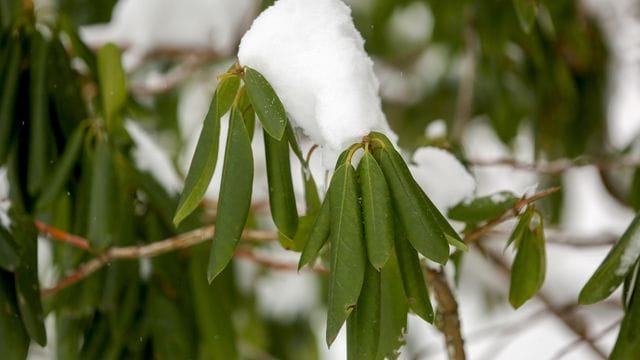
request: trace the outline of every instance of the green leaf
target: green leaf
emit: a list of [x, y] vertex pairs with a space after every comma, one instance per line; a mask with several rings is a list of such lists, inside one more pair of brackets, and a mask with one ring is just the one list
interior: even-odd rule
[[419, 316], [429, 323], [433, 323], [434, 317], [433, 309], [429, 297], [428, 291], [419, 259], [418, 254], [410, 245], [404, 235], [405, 234], [401, 234], [395, 238], [395, 248], [404, 291], [410, 309], [414, 311]]
[[468, 248], [459, 235], [447, 220], [428, 197], [424, 191], [418, 186], [418, 189], [422, 197], [422, 201], [421, 204], [425, 207], [427, 212], [433, 217], [443, 233], [449, 244], [462, 251], [467, 251]]
[[40, 297], [40, 289], [38, 277], [37, 252], [37, 231], [33, 224], [33, 220], [24, 213], [13, 207], [10, 212], [12, 223], [11, 228], [14, 238], [18, 240], [21, 251], [21, 258], [22, 260], [15, 273], [15, 278], [18, 308], [25, 327], [30, 337], [42, 346], [46, 346], [47, 338], [44, 326], [44, 317]]
[[400, 223], [406, 232], [408, 238], [413, 247], [426, 257], [441, 264], [445, 264], [450, 254], [446, 237], [440, 226], [424, 202], [422, 191], [413, 179], [405, 162], [394, 149], [388, 146], [383, 149], [377, 148], [374, 152], [389, 186], [394, 207], [399, 216]]
[[94, 52], [83, 42], [78, 33], [78, 28], [76, 27], [65, 13], [57, 13], [60, 28], [69, 38], [73, 51], [76, 54], [82, 59], [90, 70], [90, 73], [96, 75], [98, 74], [96, 57]]
[[12, 235], [0, 224], [0, 268], [13, 272], [18, 266], [20, 262], [20, 258], [18, 252], [18, 248]]
[[640, 213], [634, 219], [621, 238], [613, 247], [604, 260], [583, 288], [579, 296], [579, 304], [590, 304], [601, 301], [609, 296], [622, 282], [628, 273], [633, 270], [633, 266], [638, 260], [640, 256]]
[[185, 186], [180, 199], [173, 221], [176, 226], [197, 208], [205, 193], [214, 173], [218, 157], [220, 126], [220, 119], [229, 109], [238, 90], [240, 83], [239, 78], [235, 77], [230, 77], [222, 80], [217, 88], [204, 121], [203, 126], [189, 170], [185, 182]]
[[367, 263], [361, 292], [356, 306], [352, 313], [347, 320], [347, 345], [348, 359], [357, 359], [359, 360], [376, 359], [379, 341], [380, 331], [381, 301], [381, 276], [378, 270]]
[[50, 133], [48, 113], [49, 109], [47, 89], [47, 65], [48, 43], [42, 36], [39, 31], [35, 31], [31, 39], [31, 61], [30, 84], [30, 132], [28, 160], [27, 186], [29, 193], [33, 195], [40, 191], [41, 187], [47, 176], [49, 144], [47, 140]]
[[29, 338], [20, 319], [17, 306], [17, 302], [14, 285], [14, 279], [13, 275], [0, 270], [0, 349], [2, 349], [2, 358], [8, 360], [22, 360], [26, 359], [29, 346]]
[[640, 292], [637, 290], [640, 289], [640, 276], [636, 276], [635, 283], [635, 293], [632, 297], [623, 319], [617, 339], [609, 359], [614, 360], [635, 359], [640, 352]]
[[513, 243], [516, 248], [519, 246], [521, 240], [524, 236], [526, 232], [530, 231], [529, 227], [532, 219], [535, 214], [534, 208], [531, 205], [520, 217], [518, 222], [506, 244], [505, 249]]
[[637, 277], [640, 272], [640, 259], [636, 264], [633, 271], [629, 272], [625, 279], [623, 283], [622, 301], [625, 310], [628, 310], [631, 302], [631, 298], [634, 296], [636, 289], [634, 286]]
[[112, 244], [117, 228], [115, 218], [118, 211], [117, 181], [112, 150], [107, 140], [103, 139], [98, 139], [94, 152], [92, 161], [91, 184], [91, 188], [88, 218], [88, 239], [93, 248], [101, 250]]
[[154, 290], [149, 296], [148, 312], [149, 326], [154, 347], [153, 351], [159, 359], [191, 359], [195, 358], [195, 349], [194, 344], [195, 340], [190, 335], [190, 330], [188, 327], [187, 318], [184, 313], [180, 311], [178, 304], [170, 300], [158, 290]]
[[66, 145], [64, 152], [57, 162], [57, 165], [49, 179], [47, 185], [43, 190], [41, 195], [38, 199], [36, 206], [36, 210], [43, 210], [47, 208], [55, 201], [57, 197], [62, 191], [72, 172], [73, 168], [77, 161], [81, 151], [85, 134], [85, 126], [80, 126], [74, 131]]
[[[207, 259], [206, 244], [202, 244], [192, 249], [192, 257], [189, 263], [190, 281], [193, 292], [193, 301], [196, 320], [201, 337], [201, 359], [234, 359], [238, 358], [235, 339], [235, 332], [231, 318], [232, 312], [232, 302], [229, 296], [232, 271], [231, 267], [224, 272], [209, 285], [206, 277]], [[228, 296], [219, 296], [224, 293]]]
[[265, 131], [264, 134], [265, 156], [266, 163], [269, 194], [269, 199], [272, 217], [279, 231], [289, 238], [293, 238], [296, 232], [298, 224], [298, 216], [291, 175], [289, 152], [289, 142], [285, 135], [280, 141], [273, 138]]
[[265, 78], [257, 71], [245, 66], [244, 79], [249, 97], [265, 131], [274, 138], [278, 140], [282, 139], [287, 123], [287, 116], [283, 105], [274, 90]]
[[544, 281], [546, 270], [546, 258], [543, 227], [541, 219], [536, 228], [532, 230], [527, 227], [518, 246], [517, 253], [512, 266], [509, 300], [512, 306], [517, 309], [538, 292]]
[[287, 127], [285, 135], [288, 139], [292, 150], [300, 162], [302, 177], [304, 184], [306, 211], [307, 214], [313, 214], [319, 211], [321, 205], [318, 191], [316, 183], [312, 175], [308, 161], [303, 155], [297, 142], [294, 131], [290, 123], [287, 123]]
[[332, 225], [332, 208], [329, 203], [330, 201], [329, 197], [327, 196], [324, 201], [316, 218], [308, 240], [303, 250], [299, 261], [298, 268], [299, 269], [310, 263], [316, 259], [319, 252], [329, 238]]
[[326, 342], [330, 346], [335, 339], [340, 329], [353, 309], [357, 302], [363, 282], [367, 262], [363, 240], [363, 234], [361, 212], [358, 197], [358, 189], [355, 170], [350, 164], [343, 164], [337, 169], [332, 178], [328, 194], [330, 199], [331, 215], [331, 270], [329, 282], [329, 293], [326, 338]]
[[15, 36], [11, 36], [8, 41], [7, 57], [5, 66], [2, 70], [5, 74], [0, 95], [0, 165], [5, 164], [12, 141], [12, 132], [13, 124], [16, 123], [14, 116], [14, 110], [19, 79], [22, 53], [20, 39]]
[[529, 33], [537, 15], [538, 9], [537, 0], [513, 0], [513, 2], [518, 19], [523, 30], [527, 33]]
[[99, 49], [97, 57], [97, 65], [101, 99], [106, 123], [108, 131], [111, 132], [116, 126], [115, 122], [120, 112], [126, 103], [127, 93], [126, 75], [121, 63], [121, 52], [118, 46], [112, 43], [108, 43]]
[[391, 199], [388, 186], [384, 178], [384, 175], [376, 161], [370, 153], [366, 150], [359, 164], [358, 171], [359, 180], [362, 197], [362, 206], [363, 210], [365, 234], [368, 258], [372, 265], [378, 270], [382, 268], [388, 259], [392, 251], [394, 234], [393, 227], [393, 220], [391, 204]]
[[403, 335], [407, 325], [407, 317], [408, 307], [407, 302], [401, 294], [404, 292], [396, 255], [392, 253], [389, 259], [381, 271], [381, 308], [380, 333], [377, 359], [382, 359], [386, 358], [393, 359], [397, 358], [399, 354], [396, 350], [404, 344]]
[[453, 220], [462, 221], [466, 223], [478, 223], [494, 219], [513, 207], [519, 198], [509, 191], [503, 191], [489, 195], [476, 198], [469, 202], [463, 202], [450, 209], [448, 213], [448, 217]]
[[209, 282], [213, 281], [218, 274], [224, 269], [233, 256], [235, 248], [240, 238], [250, 210], [253, 178], [253, 159], [250, 139], [240, 112], [234, 108], [231, 112], [220, 190], [217, 212], [216, 229], [210, 254], [208, 270], [208, 278]]

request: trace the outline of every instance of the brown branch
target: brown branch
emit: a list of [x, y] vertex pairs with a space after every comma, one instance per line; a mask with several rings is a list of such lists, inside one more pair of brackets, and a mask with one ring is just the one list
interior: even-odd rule
[[551, 187], [553, 188], [546, 189], [536, 193], [528, 197], [525, 197], [516, 202], [513, 207], [506, 211], [501, 215], [489, 221], [483, 225], [466, 234], [463, 240], [466, 244], [470, 245], [472, 244], [491, 231], [498, 225], [518, 215], [523, 208], [532, 203], [549, 196], [559, 191], [561, 187]]
[[588, 166], [593, 166], [599, 169], [604, 169], [627, 168], [640, 167], [640, 158], [624, 157], [613, 157], [611, 158], [596, 159], [582, 158], [573, 160], [569, 159], [563, 159], [547, 162], [531, 163], [509, 158], [504, 158], [488, 160], [476, 159], [468, 159], [467, 161], [470, 165], [478, 167], [507, 166], [519, 170], [534, 172], [547, 175], [560, 175], [569, 170], [574, 168]]
[[[275, 261], [271, 259], [259, 255], [251, 251], [246, 250], [242, 249], [238, 249], [234, 252], [236, 257], [246, 259], [251, 261], [257, 264], [273, 270], [288, 271], [298, 271], [298, 265], [290, 262], [283, 262]], [[309, 268], [313, 271], [320, 273], [328, 273], [328, 269], [321, 265], [317, 265]]]
[[[603, 350], [599, 348], [588, 334], [584, 326], [584, 321], [576, 314], [568, 313], [561, 307], [556, 306], [543, 291], [539, 291], [536, 296], [549, 310], [553, 315], [561, 321], [564, 325], [589, 346], [592, 351], [602, 359], [606, 359], [607, 357]], [[486, 248], [480, 243], [476, 244], [479, 248], [494, 265], [496, 265], [507, 277], [511, 271], [510, 267], [503, 257], [493, 251]]]
[[450, 360], [462, 360], [466, 359], [464, 344], [464, 340], [461, 332], [460, 325], [461, 325], [458, 313], [458, 304], [454, 295], [447, 281], [445, 274], [443, 270], [435, 270], [424, 267], [426, 270], [427, 279], [434, 291], [438, 304], [438, 315], [442, 325], [442, 329], [445, 339], [445, 346]]
[[[214, 234], [214, 226], [207, 226], [171, 238], [145, 245], [140, 246], [112, 247], [82, 265], [72, 273], [61, 280], [52, 287], [41, 291], [44, 297], [54, 294], [67, 287], [85, 278], [113, 260], [136, 259], [156, 256], [177, 250], [188, 248], [211, 239]], [[35, 225], [44, 233], [50, 235], [52, 239], [76, 246], [88, 251], [92, 251], [88, 240], [56, 229], [41, 223]], [[248, 241], [263, 241], [267, 239], [276, 239], [277, 235], [274, 231], [244, 230], [241, 239]], [[296, 265], [291, 265], [296, 269]]]

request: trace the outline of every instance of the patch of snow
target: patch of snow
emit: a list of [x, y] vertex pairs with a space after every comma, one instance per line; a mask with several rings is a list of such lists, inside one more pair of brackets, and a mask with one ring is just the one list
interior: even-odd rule
[[503, 192], [499, 192], [494, 194], [490, 197], [491, 202], [495, 203], [499, 203], [505, 201], [507, 198], [507, 193]]
[[332, 168], [339, 152], [374, 130], [384, 132], [395, 139], [381, 110], [381, 103], [378, 93], [379, 83], [373, 71], [373, 63], [364, 50], [364, 40], [354, 26], [349, 9], [341, 0], [279, 0], [256, 19], [241, 41], [238, 56], [241, 65], [254, 68], [263, 74], [274, 87], [293, 123], [323, 149], [324, 166]]
[[111, 23], [80, 28], [84, 39], [91, 44], [99, 44], [107, 42], [115, 42], [126, 46], [125, 63], [132, 66], [138, 63], [148, 51], [158, 47], [186, 47], [210, 49], [223, 55], [231, 55], [237, 40], [259, 4], [257, 0], [185, 0], [181, 1], [165, 0], [121, 0], [114, 6]]
[[425, 3], [415, 1], [403, 7], [396, 7], [394, 12], [389, 20], [389, 32], [393, 42], [399, 42], [404, 45], [419, 45], [425, 43], [431, 36], [433, 30], [434, 22], [433, 15]]
[[447, 126], [445, 121], [441, 119], [437, 119], [429, 123], [425, 130], [425, 134], [428, 139], [432, 139], [443, 138], [446, 136], [447, 130]]
[[125, 125], [129, 133], [132, 137], [136, 145], [133, 151], [133, 156], [139, 169], [149, 172], [170, 193], [175, 194], [181, 191], [183, 187], [183, 183], [176, 172], [167, 152], [156, 142], [152, 136], [148, 133], [137, 123], [129, 120]]
[[450, 153], [444, 150], [433, 147], [424, 147], [417, 150], [412, 158], [415, 165], [409, 165], [410, 169], [418, 183], [433, 202], [441, 211], [457, 204], [472, 194], [475, 189], [476, 185], [474, 178], [470, 175], [459, 161]]

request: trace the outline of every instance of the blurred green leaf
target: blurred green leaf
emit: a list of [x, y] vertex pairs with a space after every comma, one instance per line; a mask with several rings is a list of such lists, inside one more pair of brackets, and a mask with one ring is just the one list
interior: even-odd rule
[[543, 227], [541, 219], [535, 229], [531, 230], [528, 225], [517, 247], [517, 253], [512, 266], [509, 300], [512, 306], [517, 309], [538, 292], [544, 281], [546, 270], [546, 257]]
[[30, 39], [31, 53], [30, 94], [30, 139], [27, 180], [29, 193], [33, 195], [39, 192], [43, 183], [46, 179], [48, 164], [49, 142], [48, 143], [50, 131], [48, 113], [49, 114], [47, 88], [47, 62], [49, 43], [39, 31], [34, 31]]
[[267, 80], [257, 71], [245, 66], [245, 72], [244, 79], [249, 97], [254, 109], [258, 116], [266, 132], [277, 140], [281, 140], [285, 131], [287, 124], [287, 118], [285, 110], [279, 98]]
[[0, 224], [0, 268], [4, 269], [8, 271], [12, 272], [16, 269], [20, 262], [20, 259], [17, 245], [14, 239], [7, 229], [4, 228], [2, 224]]
[[22, 58], [22, 48], [20, 40], [15, 34], [9, 38], [4, 68], [2, 70], [4, 77], [1, 87], [0, 98], [0, 165], [4, 165], [7, 160], [7, 155], [10, 149], [12, 142], [12, 129], [15, 122], [14, 111], [18, 86], [18, 82]]
[[250, 210], [253, 179], [253, 160], [251, 144], [242, 116], [238, 110], [233, 108], [231, 112], [223, 169], [217, 212], [216, 229], [210, 254], [208, 270], [208, 278], [209, 282], [213, 281], [216, 277], [227, 265], [233, 256], [235, 248], [240, 238]]
[[98, 139], [93, 153], [92, 162], [90, 200], [88, 212], [88, 239], [92, 247], [99, 250], [104, 249], [113, 243], [117, 228], [116, 215], [119, 210], [118, 201], [118, 192], [116, 172], [111, 146], [106, 139]]
[[534, 22], [537, 14], [538, 9], [537, 0], [513, 0], [514, 5], [518, 19], [523, 30], [527, 33], [529, 33]]
[[330, 199], [326, 197], [315, 220], [308, 239], [301, 254], [298, 266], [299, 270], [306, 265], [312, 263], [317, 257], [321, 249], [329, 238], [332, 225], [332, 208], [329, 203]]
[[13, 275], [0, 269], [0, 349], [2, 349], [2, 355], [3, 359], [12, 360], [22, 360], [26, 359], [29, 346], [29, 338], [23, 326], [18, 310]]
[[210, 105], [209, 110], [204, 120], [202, 129], [185, 182], [185, 184], [173, 222], [177, 225], [185, 218], [196, 209], [203, 197], [209, 185], [215, 169], [218, 157], [220, 126], [221, 117], [228, 111], [238, 90], [241, 81], [236, 77], [231, 77], [222, 80], [218, 86]]
[[55, 168], [49, 178], [47, 185], [43, 190], [41, 195], [38, 199], [36, 206], [36, 210], [43, 210], [47, 208], [53, 203], [64, 188], [69, 178], [81, 152], [85, 133], [85, 128], [82, 125], [73, 132], [66, 145], [64, 152], [57, 162]]
[[470, 223], [478, 223], [493, 219], [502, 214], [513, 206], [517, 202], [519, 198], [509, 191], [502, 191], [489, 195], [475, 198], [468, 202], [463, 202], [455, 206], [449, 210], [448, 215], [450, 219]]
[[360, 188], [362, 196], [362, 207], [364, 219], [364, 224], [368, 258], [372, 265], [379, 271], [384, 265], [388, 259], [392, 251], [394, 234], [393, 227], [393, 219], [391, 203], [391, 199], [388, 186], [384, 178], [384, 175], [376, 161], [367, 150], [360, 161], [358, 169], [358, 173]]
[[265, 130], [264, 135], [265, 155], [270, 205], [272, 217], [276, 226], [281, 233], [290, 238], [295, 236], [298, 225], [298, 216], [295, 197], [291, 175], [290, 159], [289, 154], [289, 142], [286, 136], [279, 140], [273, 139]]
[[191, 338], [187, 326], [185, 317], [176, 304], [157, 290], [156, 290], [149, 295], [148, 314], [148, 318], [150, 331], [155, 355], [162, 359], [195, 359], [195, 339]]
[[331, 231], [331, 266], [330, 270], [328, 312], [327, 316], [326, 343], [331, 346], [339, 331], [356, 304], [362, 287], [367, 262], [363, 234], [361, 212], [358, 196], [358, 188], [355, 170], [351, 164], [343, 163], [333, 175], [328, 193], [330, 201]]
[[366, 264], [365, 275], [360, 296], [359, 296], [357, 304], [347, 321], [347, 343], [348, 359], [356, 359], [360, 360], [375, 359], [377, 354], [380, 332], [381, 300], [380, 275], [379, 271], [370, 264]]
[[640, 289], [640, 276], [636, 276], [635, 283], [635, 292], [631, 298], [623, 319], [617, 339], [609, 359], [614, 360], [623, 360], [636, 358], [640, 351], [640, 292], [637, 290]]
[[121, 61], [121, 51], [119, 47], [112, 43], [108, 43], [99, 49], [97, 57], [97, 65], [101, 99], [105, 118], [106, 126], [110, 133], [117, 127], [117, 119], [126, 102], [127, 96], [127, 79]]
[[582, 304], [591, 304], [605, 299], [621, 284], [629, 272], [633, 270], [633, 265], [637, 262], [640, 255], [640, 213], [634, 219], [621, 238], [612, 248], [606, 257], [582, 289], [579, 296], [579, 302]]
[[399, 355], [397, 351], [403, 344], [403, 334], [407, 324], [407, 317], [408, 307], [406, 298], [401, 295], [404, 293], [400, 272], [398, 266], [398, 260], [395, 254], [391, 254], [389, 259], [381, 271], [381, 305], [380, 332], [377, 359], [381, 359], [385, 358], [394, 359]]

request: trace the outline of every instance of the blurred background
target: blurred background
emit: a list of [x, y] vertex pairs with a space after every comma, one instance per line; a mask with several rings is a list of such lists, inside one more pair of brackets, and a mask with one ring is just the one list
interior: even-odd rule
[[[578, 292], [631, 221], [640, 203], [640, 163], [633, 160], [640, 155], [640, 2], [636, 0], [488, 0], [484, 1], [390, 0], [348, 0], [355, 23], [364, 38], [366, 50], [374, 60], [384, 111], [393, 130], [399, 135], [399, 143], [408, 156], [424, 147], [439, 147], [452, 153], [475, 180], [475, 188], [463, 196], [482, 196], [506, 189], [520, 196], [558, 185], [562, 191], [539, 202], [546, 221], [548, 266], [547, 277], [540, 295], [515, 312], [507, 301], [509, 274], [492, 258], [473, 248], [456, 267], [448, 265], [449, 274], [456, 274], [458, 302], [467, 351], [470, 359], [598, 359], [612, 348], [623, 311], [617, 294], [608, 301], [587, 307], [576, 306]], [[180, 192], [217, 79], [234, 62], [239, 41], [255, 17], [273, 1], [243, 0], [35, 0], [35, 15], [41, 24], [58, 24], [61, 15], [93, 52], [110, 41], [121, 47], [129, 94], [124, 124], [132, 140], [131, 156], [139, 170], [149, 174], [171, 199]], [[270, 270], [249, 261], [237, 260], [226, 284], [216, 290], [238, 293], [232, 318], [236, 326], [239, 351], [244, 357], [259, 359], [345, 359], [344, 333], [329, 350], [324, 343], [323, 275]], [[96, 302], [86, 302], [87, 311], [47, 317], [49, 346], [30, 346], [31, 359], [65, 358], [63, 336], [85, 345], [107, 315]], [[447, 357], [441, 333], [411, 314], [400, 359], [443, 359]], [[159, 279], [160, 288], [140, 290], [151, 293], [181, 283], [185, 265], [167, 255], [126, 270], [143, 279]], [[78, 258], [62, 266], [50, 242], [40, 239], [39, 270], [41, 283], [51, 287], [65, 270], [78, 263]], [[260, 139], [255, 140], [256, 176], [253, 199], [255, 227], [270, 227], [264, 215], [267, 191]], [[117, 345], [127, 348], [114, 357], [133, 358], [161, 340], [138, 326], [150, 321], [136, 309], [133, 322], [126, 326], [142, 351], [124, 340]], [[419, 177], [445, 178], [427, 190], [444, 212], [453, 204], [446, 198], [460, 196], [447, 188], [446, 176], [434, 170], [439, 164], [417, 161]], [[151, 326], [192, 330], [193, 315], [169, 295], [179, 305], [151, 304], [156, 316], [177, 312]], [[513, 252], [502, 249], [515, 222], [506, 222], [482, 240], [489, 252], [510, 265]], [[69, 60], [84, 98], [92, 97], [87, 64], [72, 54]], [[262, 244], [255, 250], [268, 257], [296, 263], [297, 254], [280, 250], [278, 244]], [[221, 173], [217, 170], [206, 199], [215, 204]], [[154, 232], [148, 229], [134, 236], [162, 239], [177, 229]], [[326, 176], [318, 159], [311, 160], [321, 190]], [[0, 167], [0, 198], [7, 198], [6, 171]], [[103, 342], [84, 354], [96, 354], [113, 346]], [[186, 338], [166, 341], [190, 344], [189, 330], [184, 331]], [[61, 42], [68, 46], [74, 40], [64, 33]], [[305, 151], [313, 144], [301, 141]]]

